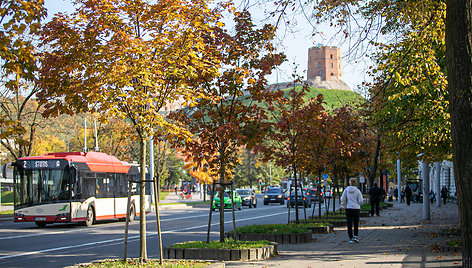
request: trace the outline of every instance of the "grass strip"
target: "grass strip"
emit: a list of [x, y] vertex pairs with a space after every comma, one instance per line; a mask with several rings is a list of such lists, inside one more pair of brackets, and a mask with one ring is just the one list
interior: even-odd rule
[[13, 210], [3, 210], [5, 211], [0, 211], [0, 215], [12, 215], [13, 214]]
[[303, 233], [308, 232], [307, 228], [299, 224], [300, 225], [294, 224], [267, 224], [263, 225], [257, 225], [245, 226], [237, 228], [237, 233], [273, 233], [278, 234], [299, 233]]
[[5, 191], [1, 192], [1, 199], [2, 205], [12, 205], [14, 201], [13, 196], [13, 191]]
[[175, 244], [170, 247], [175, 248], [199, 248], [220, 249], [238, 249], [257, 248], [261, 248], [268, 245], [272, 244], [271, 242], [263, 240], [259, 241], [235, 241], [232, 239], [226, 239], [222, 244], [218, 241], [210, 241], [208, 244], [204, 241], [192, 241], [180, 243]]
[[159, 264], [159, 260], [149, 259], [145, 262], [140, 262], [139, 259], [128, 259], [125, 263], [121, 260], [106, 260], [92, 263], [88, 265], [83, 265], [80, 267], [89, 267], [112, 268], [116, 268], [139, 267], [150, 267], [171, 268], [202, 268], [208, 266], [210, 262], [199, 261], [193, 260], [164, 260], [162, 265]]

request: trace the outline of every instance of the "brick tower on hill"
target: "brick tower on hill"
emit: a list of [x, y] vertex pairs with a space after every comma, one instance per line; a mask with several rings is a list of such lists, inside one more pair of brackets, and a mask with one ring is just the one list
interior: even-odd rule
[[[349, 86], [342, 80], [341, 57], [341, 53], [339, 48], [335, 47], [324, 46], [320, 44], [314, 47], [309, 48], [308, 53], [308, 57], [307, 80], [305, 81], [310, 87], [317, 88], [335, 89], [342, 90], [351, 90]], [[293, 86], [293, 82], [281, 82], [283, 83], [272, 84], [269, 88], [276, 89], [285, 89]]]
[[308, 49], [308, 63], [307, 78], [308, 80], [329, 81], [338, 81], [342, 79], [342, 75], [341, 64], [340, 55], [341, 57], [340, 49], [336, 47], [330, 47], [319, 45]]

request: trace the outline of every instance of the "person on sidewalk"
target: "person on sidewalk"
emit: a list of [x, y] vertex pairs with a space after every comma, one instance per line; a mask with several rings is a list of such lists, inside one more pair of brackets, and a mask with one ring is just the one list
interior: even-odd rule
[[[358, 239], [358, 233], [360, 213], [360, 206], [363, 202], [362, 194], [359, 189], [355, 186], [357, 184], [357, 180], [355, 178], [351, 178], [349, 182], [350, 182], [350, 186], [345, 189], [341, 197], [341, 208], [345, 208], [349, 240], [349, 243], [359, 242]], [[354, 234], [353, 231], [353, 227], [354, 229]]]
[[380, 202], [382, 194], [382, 190], [379, 188], [377, 183], [374, 183], [374, 185], [369, 191], [370, 198], [371, 212], [371, 216], [374, 216], [374, 206], [375, 208], [375, 215], [380, 216], [379, 214], [379, 210]]
[[435, 199], [435, 194], [433, 190], [431, 190], [430, 192], [429, 199], [430, 197], [430, 202], [432, 205]]
[[440, 193], [441, 193], [441, 197], [443, 200], [443, 201], [445, 205], [447, 201], [448, 191], [446, 187], [447, 186], [443, 186]]
[[390, 188], [388, 194], [388, 201], [391, 202], [393, 201], [394, 192], [393, 188]]
[[411, 187], [410, 189], [409, 185], [406, 185], [405, 189], [404, 193], [405, 191], [405, 196], [408, 207], [410, 204], [411, 198], [413, 193], [412, 192]]

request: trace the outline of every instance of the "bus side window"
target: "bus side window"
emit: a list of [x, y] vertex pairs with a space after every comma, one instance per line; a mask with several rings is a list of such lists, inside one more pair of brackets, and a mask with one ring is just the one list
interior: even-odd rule
[[116, 174], [117, 178], [118, 185], [117, 186], [117, 196], [120, 197], [127, 197], [128, 188], [128, 184], [126, 179], [126, 175], [124, 174], [118, 173], [120, 174]]
[[96, 188], [95, 196], [98, 198], [102, 198], [107, 197], [107, 177], [105, 173], [97, 173], [96, 176], [97, 177], [96, 184], [97, 187]]
[[93, 173], [90, 173], [80, 172], [79, 176], [82, 178], [83, 178], [82, 183], [82, 199], [86, 199], [90, 197], [95, 196], [96, 188], [96, 181], [95, 177]]
[[83, 198], [87, 199], [88, 198], [94, 196], [95, 196], [96, 187], [96, 183], [95, 178], [93, 178], [87, 177], [89, 178], [84, 178], [84, 193]]
[[114, 197], [117, 195], [115, 194], [117, 191], [116, 174], [112, 173], [108, 173], [107, 176], [107, 196], [110, 197]]

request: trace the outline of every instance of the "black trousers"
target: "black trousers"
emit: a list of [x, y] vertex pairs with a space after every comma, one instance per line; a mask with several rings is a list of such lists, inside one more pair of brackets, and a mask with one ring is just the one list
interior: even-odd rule
[[[354, 237], [352, 236], [358, 236], [358, 232], [360, 213], [360, 209], [346, 209], [346, 214], [348, 233], [349, 239], [351, 239]], [[354, 229], [354, 235], [353, 234], [353, 227]]]
[[371, 216], [375, 215], [374, 214], [374, 208], [375, 206], [375, 211], [376, 215], [379, 215], [379, 212], [380, 200], [378, 201], [372, 201], [371, 204]]

